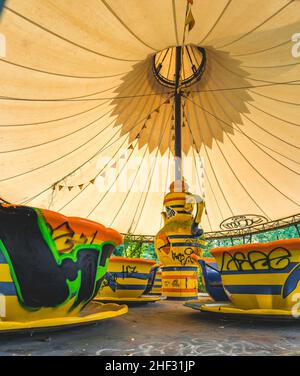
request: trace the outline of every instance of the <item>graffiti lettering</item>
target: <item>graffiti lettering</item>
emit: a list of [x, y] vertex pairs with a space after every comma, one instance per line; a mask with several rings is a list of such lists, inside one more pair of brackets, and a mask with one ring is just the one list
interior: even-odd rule
[[268, 220], [264, 217], [259, 215], [240, 215], [242, 216], [237, 216], [231, 217], [225, 220], [220, 224], [220, 228], [226, 230], [240, 229], [255, 226], [253, 225], [257, 225], [268, 222], [266, 221]]
[[290, 251], [282, 247], [278, 247], [267, 253], [256, 250], [250, 251], [249, 253], [237, 252], [233, 253], [225, 252], [223, 253], [222, 264], [221, 270], [237, 270], [241, 271], [249, 269], [255, 270], [264, 269], [284, 269], [289, 266], [291, 254]]
[[80, 236], [76, 235], [71, 226], [68, 222], [64, 222], [53, 229], [49, 223], [47, 223], [51, 236], [56, 243], [59, 252], [67, 252], [72, 251], [75, 246], [79, 244], [83, 245], [84, 244], [93, 244], [98, 232], [96, 231], [90, 235], [85, 234], [81, 232]]
[[183, 266], [184, 266], [188, 264], [192, 264], [195, 263], [195, 262], [191, 256], [193, 253], [194, 255], [194, 250], [191, 248], [185, 248], [183, 252], [179, 252], [172, 250], [172, 258], [175, 262], [176, 260]]
[[117, 281], [117, 277], [116, 274], [107, 272], [105, 275], [104, 279], [101, 286], [101, 291], [104, 287], [109, 286], [113, 292], [116, 292], [118, 285]]
[[136, 266], [124, 265], [122, 265], [122, 277], [123, 279], [132, 277], [135, 274], [133, 273], [138, 273], [138, 270], [137, 272]]

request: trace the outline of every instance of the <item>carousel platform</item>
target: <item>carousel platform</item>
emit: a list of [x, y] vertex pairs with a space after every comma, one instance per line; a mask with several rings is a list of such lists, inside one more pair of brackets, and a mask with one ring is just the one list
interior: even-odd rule
[[184, 306], [182, 302], [164, 300], [154, 303], [150, 303], [139, 306], [130, 307], [127, 314], [114, 318], [101, 321], [97, 324], [65, 330], [42, 333], [0, 335], [0, 355], [97, 355], [193, 355], [197, 356], [202, 355], [300, 355], [300, 321], [283, 321], [257, 320], [246, 317], [235, 319], [202, 313]]

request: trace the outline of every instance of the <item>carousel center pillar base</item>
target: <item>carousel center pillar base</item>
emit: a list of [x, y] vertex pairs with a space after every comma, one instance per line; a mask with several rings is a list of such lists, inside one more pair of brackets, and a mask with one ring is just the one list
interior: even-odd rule
[[192, 300], [198, 298], [198, 287], [197, 270], [197, 266], [163, 266], [162, 269], [162, 296], [165, 296], [169, 300]]

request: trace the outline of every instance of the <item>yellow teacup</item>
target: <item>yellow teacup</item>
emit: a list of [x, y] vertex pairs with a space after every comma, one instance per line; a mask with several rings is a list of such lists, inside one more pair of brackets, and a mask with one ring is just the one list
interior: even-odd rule
[[12, 321], [23, 322], [76, 316], [97, 293], [106, 272], [109, 258], [114, 248], [122, 242], [122, 238], [120, 234], [97, 223], [83, 219], [67, 217], [55, 212], [22, 206], [0, 205], [0, 301], [1, 321]]
[[136, 258], [112, 257], [109, 262], [108, 271], [104, 280], [100, 291], [97, 297], [126, 298], [139, 298], [145, 290], [147, 286], [151, 268], [154, 266], [156, 261]]
[[295, 239], [288, 239], [265, 243], [238, 245], [230, 247], [218, 248], [211, 250], [212, 254], [216, 259], [221, 272], [224, 288], [229, 298], [235, 307], [243, 309], [262, 309], [285, 310], [290, 311], [300, 299], [300, 238]]

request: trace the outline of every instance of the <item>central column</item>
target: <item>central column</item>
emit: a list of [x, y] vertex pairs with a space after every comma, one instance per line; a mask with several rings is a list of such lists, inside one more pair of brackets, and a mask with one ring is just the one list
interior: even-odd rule
[[182, 49], [179, 45], [176, 49], [176, 56], [175, 79], [175, 89], [174, 98], [175, 104], [174, 108], [175, 128], [175, 181], [180, 180], [181, 182], [182, 176], [182, 158], [181, 135], [181, 100], [182, 94], [180, 86], [180, 78], [182, 59]]

